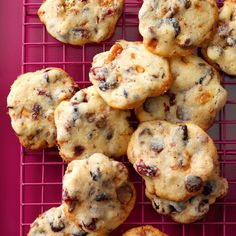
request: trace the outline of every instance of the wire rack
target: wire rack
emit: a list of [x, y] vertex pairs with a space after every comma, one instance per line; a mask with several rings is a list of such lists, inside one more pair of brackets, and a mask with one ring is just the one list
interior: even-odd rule
[[[150, 201], [145, 198], [144, 193], [144, 185], [142, 179], [135, 173], [124, 156], [122, 160], [130, 170], [130, 179], [135, 185], [137, 192], [137, 202], [133, 211], [125, 223], [110, 234], [116, 236], [120, 235], [129, 228], [141, 225], [150, 224], [159, 228], [170, 235], [181, 236], [203, 236], [207, 235], [222, 236], [230, 236], [236, 234], [236, 147], [236, 81], [232, 78], [227, 77], [222, 74], [222, 83], [229, 93], [228, 101], [225, 107], [219, 114], [213, 126], [209, 131], [214, 140], [218, 150], [220, 160], [222, 175], [228, 179], [229, 183], [229, 193], [224, 199], [217, 202], [210, 210], [205, 219], [190, 225], [183, 225], [175, 223], [168, 218], [157, 214], [152, 208]], [[76, 79], [81, 88], [86, 87], [90, 84], [88, 77], [88, 72], [94, 55], [110, 48], [113, 43], [119, 39], [125, 39], [131, 41], [141, 40], [138, 30], [138, 19], [137, 14], [142, 2], [137, 0], [126, 0], [123, 14], [117, 25], [114, 36], [108, 41], [95, 45], [88, 45], [80, 47], [65, 45], [53, 39], [46, 31], [44, 27], [40, 22], [37, 16], [37, 10], [41, 4], [41, 0], [23, 0], [22, 40], [22, 73], [48, 67], [60, 67], [67, 71], [70, 75]], [[62, 178], [65, 169], [65, 165], [60, 158], [57, 149], [46, 149], [41, 151], [33, 152], [21, 148], [21, 182], [20, 205], [20, 236], [26, 236], [28, 231], [30, 223], [42, 212], [53, 206], [58, 206], [61, 202]], [[218, 4], [222, 5], [223, 0]]]

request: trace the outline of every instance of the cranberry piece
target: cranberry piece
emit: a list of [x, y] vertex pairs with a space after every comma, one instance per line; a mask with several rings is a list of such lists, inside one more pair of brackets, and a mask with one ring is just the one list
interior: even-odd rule
[[149, 177], [153, 177], [158, 175], [159, 169], [155, 166], [154, 165], [150, 166], [146, 165], [144, 161], [142, 160], [141, 160], [135, 164], [137, 172], [141, 175], [143, 175]]

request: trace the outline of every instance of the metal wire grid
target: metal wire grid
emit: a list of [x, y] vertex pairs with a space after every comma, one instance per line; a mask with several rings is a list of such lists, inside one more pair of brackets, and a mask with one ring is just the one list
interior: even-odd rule
[[[145, 198], [144, 193], [144, 185], [142, 179], [133, 171], [131, 166], [123, 156], [122, 160], [130, 170], [130, 177], [136, 188], [137, 192], [137, 203], [132, 213], [126, 222], [110, 235], [119, 235], [129, 228], [140, 225], [151, 224], [172, 235], [190, 236], [221, 235], [225, 236], [235, 235], [236, 225], [236, 170], [236, 146], [236, 96], [234, 91], [236, 87], [236, 80], [222, 75], [222, 82], [224, 86], [229, 92], [229, 97], [226, 106], [219, 114], [214, 125], [209, 132], [214, 139], [217, 146], [220, 159], [222, 174], [228, 178], [230, 188], [228, 196], [224, 199], [219, 201], [213, 206], [205, 219], [199, 222], [189, 225], [183, 225], [175, 223], [166, 217], [159, 215], [152, 209], [150, 201]], [[52, 66], [61, 67], [76, 79], [82, 88], [88, 86], [90, 83], [87, 76], [93, 56], [97, 53], [107, 50], [117, 39], [124, 39], [133, 41], [142, 39], [138, 33], [138, 21], [137, 14], [142, 2], [137, 0], [126, 0], [123, 14], [117, 26], [115, 34], [110, 40], [98, 45], [87, 45], [82, 47], [78, 47], [62, 44], [49, 36], [43, 26], [39, 21], [37, 15], [37, 10], [41, 3], [41, 0], [23, 0], [23, 7], [22, 35], [22, 73]], [[65, 169], [65, 165], [60, 158], [57, 149], [47, 149], [35, 152], [29, 151], [21, 147], [21, 178], [20, 207], [20, 236], [26, 236], [31, 222], [36, 218], [38, 214], [53, 206], [59, 205], [61, 201], [61, 197], [62, 177]], [[220, 6], [223, 1], [219, 2]]]

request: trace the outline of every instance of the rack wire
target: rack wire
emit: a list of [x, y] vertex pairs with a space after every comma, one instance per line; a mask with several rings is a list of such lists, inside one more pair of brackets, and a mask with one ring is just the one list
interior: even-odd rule
[[[229, 193], [224, 199], [217, 202], [210, 210], [205, 219], [190, 225], [183, 225], [175, 223], [168, 218], [157, 214], [152, 208], [150, 201], [145, 198], [144, 193], [144, 185], [142, 179], [135, 173], [125, 157], [122, 160], [130, 170], [130, 177], [136, 188], [138, 196], [136, 205], [132, 213], [124, 224], [114, 231], [111, 235], [116, 236], [120, 235], [129, 228], [136, 226], [150, 224], [159, 228], [170, 235], [181, 236], [194, 235], [201, 236], [209, 235], [220, 236], [228, 236], [235, 235], [236, 229], [236, 138], [236, 80], [228, 77], [222, 74], [222, 83], [229, 93], [228, 101], [225, 107], [219, 114], [213, 126], [208, 132], [213, 138], [217, 147], [220, 160], [222, 175], [228, 179], [229, 183]], [[60, 67], [67, 71], [70, 75], [76, 79], [81, 88], [86, 87], [90, 84], [88, 77], [88, 72], [94, 55], [108, 49], [117, 39], [124, 39], [132, 41], [141, 40], [138, 30], [138, 19], [137, 14], [142, 2], [138, 0], [126, 0], [123, 14], [117, 25], [114, 36], [109, 40], [100, 44], [79, 47], [62, 44], [51, 37], [40, 22], [37, 16], [37, 10], [41, 4], [41, 0], [23, 0], [22, 41], [22, 73], [48, 67]], [[29, 226], [38, 215], [53, 206], [58, 206], [61, 201], [62, 178], [65, 169], [65, 165], [59, 156], [57, 149], [47, 149], [35, 152], [27, 150], [21, 147], [21, 168], [20, 217], [20, 236], [26, 236], [29, 229]], [[220, 6], [223, 1], [219, 1]]]

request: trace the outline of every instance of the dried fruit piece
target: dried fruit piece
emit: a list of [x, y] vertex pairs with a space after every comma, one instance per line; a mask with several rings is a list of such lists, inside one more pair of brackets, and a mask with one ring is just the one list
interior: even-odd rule
[[135, 168], [137, 172], [141, 175], [144, 175], [148, 177], [153, 177], [158, 175], [159, 170], [156, 166], [152, 165], [150, 166], [146, 164], [145, 163], [142, 159], [140, 160], [135, 164]]

